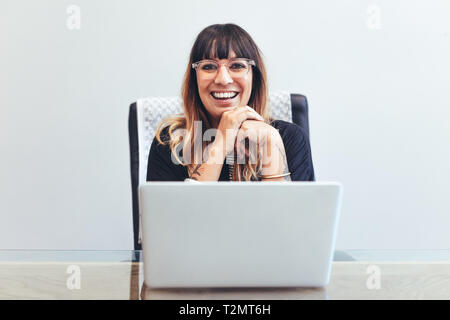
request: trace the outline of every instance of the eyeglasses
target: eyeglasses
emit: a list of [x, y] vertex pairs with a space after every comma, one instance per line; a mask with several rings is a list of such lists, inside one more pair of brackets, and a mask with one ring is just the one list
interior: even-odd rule
[[225, 65], [231, 77], [236, 78], [240, 78], [245, 76], [248, 74], [251, 67], [256, 65], [254, 60], [243, 58], [235, 58], [219, 64], [216, 60], [203, 60], [196, 62], [192, 64], [192, 68], [196, 70], [198, 74], [198, 77], [205, 78], [215, 78], [218, 72], [220, 66]]

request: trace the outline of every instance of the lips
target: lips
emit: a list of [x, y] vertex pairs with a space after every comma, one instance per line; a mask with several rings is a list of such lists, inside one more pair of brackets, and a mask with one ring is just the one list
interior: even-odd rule
[[216, 91], [212, 91], [210, 94], [214, 99], [219, 100], [229, 100], [235, 98], [239, 93], [240, 92], [232, 91], [222, 92]]

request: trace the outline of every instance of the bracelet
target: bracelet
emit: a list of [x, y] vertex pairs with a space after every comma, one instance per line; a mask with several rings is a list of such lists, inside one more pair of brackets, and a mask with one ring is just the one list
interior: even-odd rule
[[275, 175], [260, 176], [260, 178], [265, 179], [278, 178], [287, 176], [291, 174], [290, 172], [287, 173]]

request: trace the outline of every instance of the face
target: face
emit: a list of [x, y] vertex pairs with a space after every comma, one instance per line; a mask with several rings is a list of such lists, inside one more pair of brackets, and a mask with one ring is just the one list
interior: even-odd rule
[[[236, 106], [243, 106], [247, 105], [251, 94], [252, 86], [252, 67], [245, 76], [237, 78], [232, 76], [225, 65], [221, 65], [218, 70], [216, 76], [209, 79], [205, 79], [197, 76], [197, 81], [198, 89], [201, 100], [214, 124], [217, 125], [222, 115], [222, 113]], [[219, 97], [218, 95], [224, 95], [225, 92], [232, 93], [230, 98]], [[235, 53], [231, 51], [229, 57], [231, 59], [236, 57]], [[228, 59], [222, 59], [220, 60], [214, 59], [220, 63], [226, 62]]]

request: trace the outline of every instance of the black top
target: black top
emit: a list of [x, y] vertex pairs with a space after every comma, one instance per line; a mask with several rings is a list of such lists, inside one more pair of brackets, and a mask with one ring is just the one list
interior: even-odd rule
[[[314, 173], [309, 138], [301, 127], [295, 124], [281, 120], [275, 120], [270, 124], [276, 129], [278, 129], [284, 144], [288, 165], [292, 181], [314, 181]], [[172, 162], [170, 148], [168, 144], [162, 145], [154, 138], [151, 146], [148, 160], [147, 177], [147, 181], [182, 181], [189, 177], [187, 167]], [[218, 181], [229, 181], [228, 166], [225, 159], [220, 176]], [[161, 134], [162, 141], [168, 141], [168, 127], [165, 127]]]

